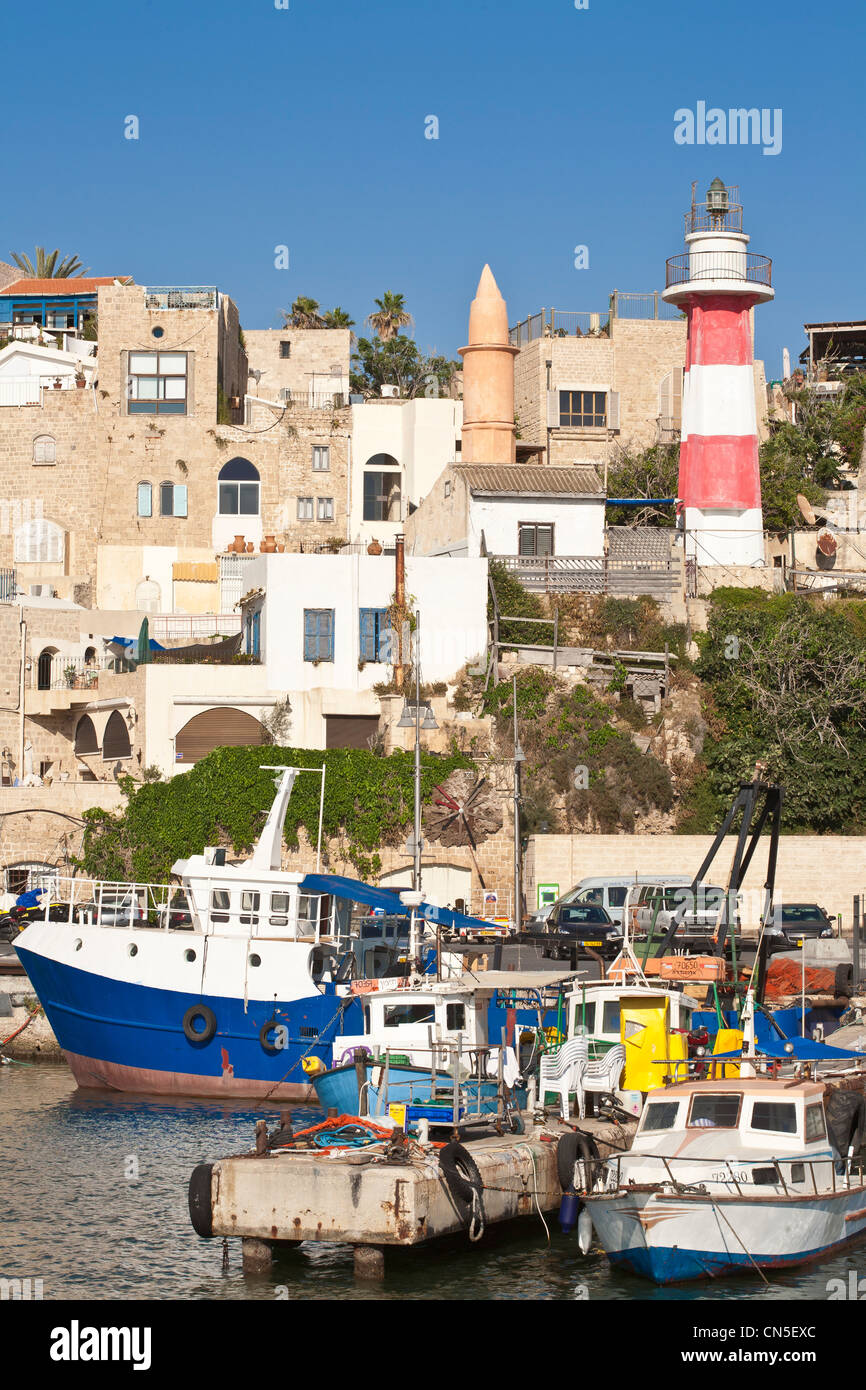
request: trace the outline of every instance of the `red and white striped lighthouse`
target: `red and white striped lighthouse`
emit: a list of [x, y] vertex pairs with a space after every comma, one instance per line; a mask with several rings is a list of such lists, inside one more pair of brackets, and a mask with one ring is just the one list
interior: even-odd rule
[[714, 179], [704, 204], [693, 204], [686, 216], [686, 254], [668, 259], [664, 299], [679, 306], [687, 314], [688, 326], [682, 401], [682, 420], [678, 491], [685, 510], [686, 550], [701, 565], [761, 565], [764, 558], [753, 359], [751, 311], [754, 305], [772, 299], [770, 259], [748, 252], [749, 237], [742, 232], [742, 208], [738, 201], [738, 190]]

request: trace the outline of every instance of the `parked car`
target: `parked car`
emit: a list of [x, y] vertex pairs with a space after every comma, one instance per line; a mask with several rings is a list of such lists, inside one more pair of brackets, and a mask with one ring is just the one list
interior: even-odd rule
[[551, 904], [538, 910], [527, 923], [527, 931], [544, 930], [554, 908], [564, 904], [577, 903], [603, 907], [614, 922], [623, 925], [624, 909], [629, 888], [637, 882], [643, 883], [657, 882], [661, 885], [669, 881], [664, 877], [642, 876], [638, 879], [635, 874], [627, 875], [610, 875], [586, 877]]
[[129, 893], [109, 894], [103, 892], [98, 901], [80, 904], [77, 910], [78, 921], [98, 923], [104, 926], [127, 926], [146, 924], [147, 914]]
[[790, 947], [800, 947], [806, 939], [827, 938], [835, 936], [835, 922], [822, 907], [813, 903], [783, 904], [777, 908], [774, 923]]
[[[46, 913], [46, 907], [40, 904], [32, 904], [28, 906], [14, 906], [0, 916], [0, 941], [11, 942], [31, 921], [44, 920]], [[68, 903], [52, 902], [48, 905], [47, 914], [49, 921], [68, 921], [69, 911]]]
[[593, 904], [575, 903], [555, 904], [547, 924], [549, 934], [558, 938], [543, 949], [544, 956], [554, 959], [568, 959], [575, 949], [579, 952], [591, 949], [606, 957], [614, 957], [622, 946], [623, 934], [618, 924], [614, 922], [604, 908]]

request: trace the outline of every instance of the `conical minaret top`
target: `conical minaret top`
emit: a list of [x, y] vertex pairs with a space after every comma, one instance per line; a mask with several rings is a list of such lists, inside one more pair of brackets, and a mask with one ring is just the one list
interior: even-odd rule
[[515, 461], [514, 386], [513, 360], [519, 350], [509, 343], [507, 307], [489, 265], [485, 263], [470, 311], [468, 345], [459, 350], [464, 362], [464, 414], [461, 457], [463, 462], [508, 464]]

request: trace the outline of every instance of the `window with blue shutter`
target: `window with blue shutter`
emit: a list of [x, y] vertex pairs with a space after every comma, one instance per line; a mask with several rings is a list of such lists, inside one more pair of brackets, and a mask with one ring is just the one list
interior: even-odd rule
[[359, 612], [360, 641], [359, 648], [359, 659], [366, 662], [379, 662], [385, 659], [382, 653], [382, 639], [387, 626], [387, 609], [377, 608], [361, 608]]
[[138, 484], [137, 505], [137, 514], [141, 517], [152, 517], [152, 486], [150, 482], [141, 482]]
[[304, 661], [334, 661], [334, 610], [316, 610], [304, 609]]

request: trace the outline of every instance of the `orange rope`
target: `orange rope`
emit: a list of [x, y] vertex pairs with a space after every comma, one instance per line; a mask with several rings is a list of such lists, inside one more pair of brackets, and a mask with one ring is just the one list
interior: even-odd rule
[[21, 1026], [17, 1029], [0, 1043], [0, 1048], [4, 1047], [18, 1036], [29, 1024], [32, 1020], [41, 1010], [41, 1005], [37, 1005], [31, 1012]]

